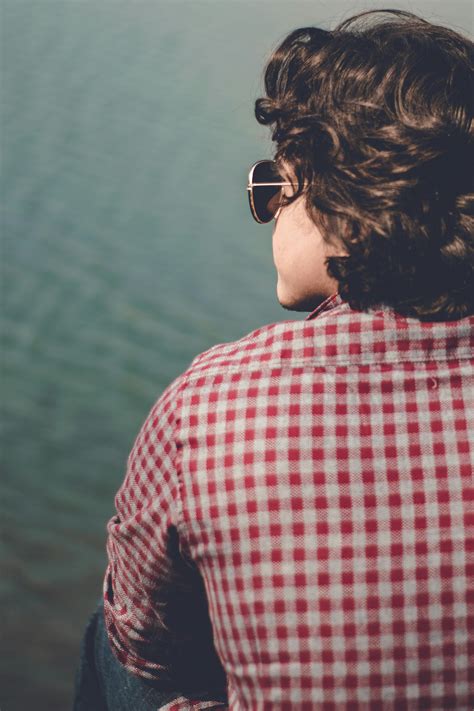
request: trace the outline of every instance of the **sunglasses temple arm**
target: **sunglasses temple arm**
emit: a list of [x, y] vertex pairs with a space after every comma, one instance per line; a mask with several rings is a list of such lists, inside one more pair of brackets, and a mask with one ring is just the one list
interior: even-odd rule
[[278, 182], [273, 183], [251, 183], [247, 185], [248, 189], [250, 189], [254, 187], [266, 187], [281, 186], [285, 186], [292, 185], [292, 183], [288, 182]]

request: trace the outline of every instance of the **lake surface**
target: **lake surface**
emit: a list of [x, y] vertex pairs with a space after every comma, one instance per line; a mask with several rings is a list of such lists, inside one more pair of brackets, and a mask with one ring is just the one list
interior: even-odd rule
[[[101, 591], [105, 563], [105, 524], [113, 512], [113, 497], [123, 479], [127, 455], [146, 415], [167, 384], [182, 372], [196, 355], [214, 344], [237, 339], [265, 323], [304, 318], [307, 314], [284, 311], [277, 302], [271, 247], [271, 226], [258, 226], [250, 217], [245, 189], [248, 169], [255, 160], [273, 155], [269, 132], [255, 123], [252, 104], [261, 93], [261, 71], [268, 53], [290, 29], [309, 24], [331, 27], [364, 4], [341, 2], [202, 2], [3, 0], [2, 13], [2, 324], [2, 571], [1, 580], [3, 641], [0, 696], [1, 711], [70, 709], [74, 673], [82, 631]], [[472, 6], [464, 2], [452, 5], [439, 20], [472, 31]], [[442, 11], [440, 3], [426, 2], [419, 8], [425, 14]]]

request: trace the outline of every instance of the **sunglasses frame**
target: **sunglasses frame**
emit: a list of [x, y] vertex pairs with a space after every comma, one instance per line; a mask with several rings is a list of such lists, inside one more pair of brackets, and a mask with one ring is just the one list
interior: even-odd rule
[[273, 160], [269, 159], [264, 159], [255, 162], [250, 169], [248, 179], [247, 191], [249, 194], [249, 201], [252, 217], [260, 224], [266, 224], [272, 221], [271, 220], [276, 218], [278, 211], [275, 214], [270, 220], [261, 220], [258, 216], [255, 208], [254, 195], [253, 189], [257, 187], [288, 186], [293, 184], [290, 182], [283, 182], [275, 181], [277, 182], [253, 183], [253, 175], [256, 167], [262, 163], [277, 163]]

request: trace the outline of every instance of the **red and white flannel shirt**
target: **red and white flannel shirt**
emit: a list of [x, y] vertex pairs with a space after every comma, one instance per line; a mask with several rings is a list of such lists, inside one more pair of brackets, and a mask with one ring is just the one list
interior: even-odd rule
[[[474, 487], [474, 315], [457, 321], [425, 322], [401, 316], [385, 307], [356, 312], [335, 293], [303, 321], [286, 321], [263, 326], [235, 342], [219, 344], [198, 355], [187, 370], [167, 387], [152, 409], [134, 444], [124, 481], [115, 498], [117, 514], [108, 521], [108, 565], [104, 582], [105, 621], [113, 651], [128, 670], [144, 677], [168, 680], [189, 678], [205, 689], [223, 666], [230, 710], [293, 709], [355, 710], [474, 709]], [[169, 709], [216, 708], [218, 703], [190, 702], [185, 692]]]

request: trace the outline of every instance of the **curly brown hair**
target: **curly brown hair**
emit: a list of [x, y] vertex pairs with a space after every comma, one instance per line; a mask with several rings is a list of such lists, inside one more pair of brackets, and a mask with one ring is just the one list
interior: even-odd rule
[[[291, 32], [272, 54], [265, 68], [265, 96], [255, 101], [255, 115], [259, 123], [272, 126], [272, 138], [276, 145], [275, 160], [284, 174], [283, 161], [291, 166], [297, 181], [297, 192], [283, 200], [286, 205], [304, 194], [306, 209], [328, 243], [335, 237], [347, 256], [333, 256], [326, 259], [327, 272], [338, 281], [340, 296], [358, 311], [385, 304], [400, 314], [423, 320], [452, 320], [474, 314], [474, 124], [474, 42], [451, 29], [431, 23], [410, 12], [389, 9], [357, 13], [330, 31], [314, 27], [302, 27]], [[377, 23], [368, 22], [376, 14]]]

